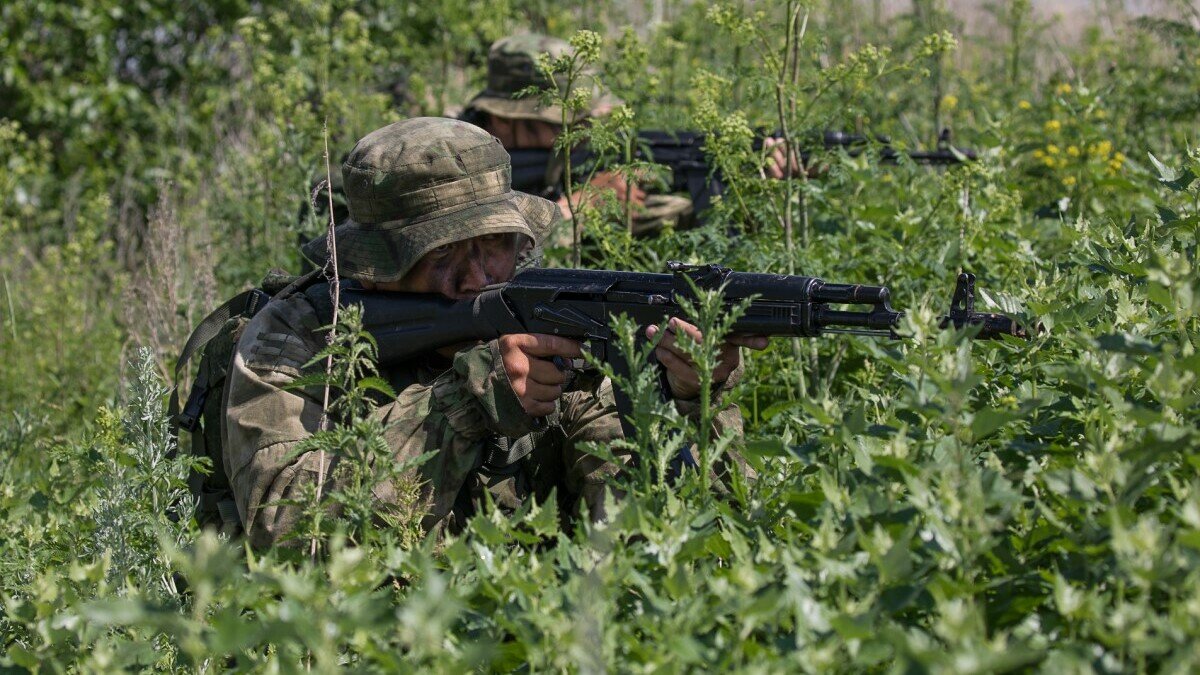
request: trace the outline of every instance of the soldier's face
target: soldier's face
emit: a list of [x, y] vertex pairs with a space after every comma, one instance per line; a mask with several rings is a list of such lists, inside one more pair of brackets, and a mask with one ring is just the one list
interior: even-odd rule
[[504, 233], [480, 236], [439, 247], [428, 253], [399, 281], [364, 286], [381, 290], [439, 294], [450, 299], [458, 300], [475, 298], [485, 286], [507, 281], [512, 277], [519, 254], [527, 243], [527, 238], [518, 234]]

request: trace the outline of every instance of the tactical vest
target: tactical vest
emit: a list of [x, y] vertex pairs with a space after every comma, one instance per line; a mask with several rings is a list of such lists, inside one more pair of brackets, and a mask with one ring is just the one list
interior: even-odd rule
[[[188, 480], [190, 492], [196, 500], [195, 517], [200, 527], [211, 527], [236, 537], [244, 530], [223, 461], [222, 424], [225, 413], [223, 391], [238, 342], [246, 325], [273, 297], [285, 297], [322, 279], [319, 269], [300, 276], [292, 276], [275, 272], [269, 273], [258, 287], [239, 294], [216, 309], [198, 324], [184, 345], [175, 366], [175, 387], [172, 391], [169, 410], [177, 441], [182, 430], [191, 433], [190, 452], [196, 458], [208, 457], [211, 469], [206, 473], [192, 468]], [[179, 400], [179, 387], [189, 362], [199, 354], [198, 372], [181, 411]]]

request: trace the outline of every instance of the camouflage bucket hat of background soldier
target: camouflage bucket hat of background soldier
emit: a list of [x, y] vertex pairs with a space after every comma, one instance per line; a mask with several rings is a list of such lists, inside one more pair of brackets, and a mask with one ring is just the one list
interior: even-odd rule
[[[547, 107], [542, 105], [538, 96], [516, 97], [519, 93], [532, 85], [543, 91], [551, 87], [551, 81], [537, 69], [538, 56], [544, 53], [556, 58], [572, 52], [571, 44], [561, 39], [534, 33], [526, 33], [506, 37], [494, 43], [489, 50], [487, 65], [487, 87], [466, 105], [466, 111], [477, 111], [503, 118], [536, 120], [556, 124], [562, 124], [562, 110], [559, 106]], [[592, 87], [591, 109], [579, 117], [598, 116], [622, 102], [600, 87], [593, 73], [585, 73], [583, 81], [575, 83], [577, 87]], [[557, 80], [552, 84], [561, 91], [567, 86], [565, 80]]]
[[[525, 254], [522, 262], [527, 264], [537, 256], [543, 239], [561, 217], [557, 206], [551, 201], [511, 190], [510, 157], [497, 139], [474, 125], [446, 118], [415, 118], [385, 126], [360, 139], [341, 168], [350, 217], [335, 228], [339, 274], [352, 279], [386, 282], [400, 280], [424, 255], [438, 247], [482, 235], [518, 232], [528, 237], [534, 248]], [[320, 265], [326, 258], [326, 236], [321, 236], [302, 247], [306, 256]]]

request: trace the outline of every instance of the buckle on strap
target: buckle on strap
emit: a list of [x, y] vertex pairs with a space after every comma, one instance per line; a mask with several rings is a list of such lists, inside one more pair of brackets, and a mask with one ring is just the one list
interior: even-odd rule
[[272, 296], [261, 289], [255, 288], [249, 294], [246, 300], [246, 304], [241, 314], [244, 318], [252, 318], [268, 303]]
[[202, 371], [194, 381], [183, 409], [176, 418], [179, 427], [189, 432], [195, 432], [199, 425], [209, 390], [207, 373]]
[[234, 499], [224, 499], [217, 502], [217, 510], [223, 524], [228, 525], [240, 525], [241, 521]]
[[[204, 514], [217, 516], [223, 525], [240, 525], [241, 521], [235, 501], [230, 495], [228, 491], [210, 491], [204, 490], [198, 495], [197, 510], [197, 516]], [[203, 522], [212, 522], [207, 518], [198, 518]]]

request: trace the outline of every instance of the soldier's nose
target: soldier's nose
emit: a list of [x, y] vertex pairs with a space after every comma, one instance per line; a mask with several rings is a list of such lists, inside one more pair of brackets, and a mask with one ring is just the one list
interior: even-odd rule
[[493, 283], [490, 279], [482, 256], [475, 252], [465, 260], [459, 284], [459, 293], [475, 295], [481, 292], [484, 287]]

